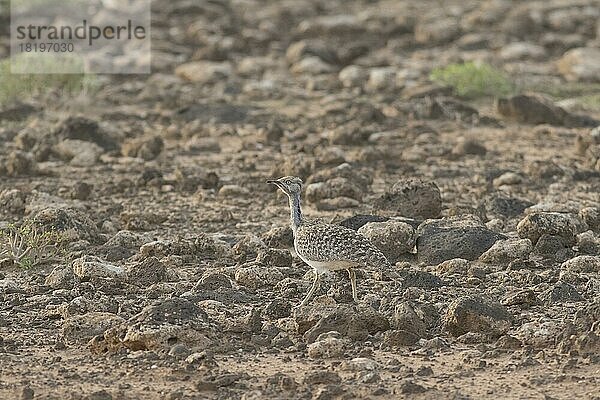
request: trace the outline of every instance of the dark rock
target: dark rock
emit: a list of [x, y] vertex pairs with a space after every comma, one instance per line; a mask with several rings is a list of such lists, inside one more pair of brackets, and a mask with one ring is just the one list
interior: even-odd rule
[[273, 300], [266, 305], [263, 312], [266, 316], [272, 319], [279, 319], [289, 317], [291, 313], [292, 308], [291, 303], [285, 300]]
[[93, 189], [93, 185], [86, 182], [79, 181], [74, 184], [71, 189], [71, 198], [79, 200], [87, 200], [91, 194]]
[[162, 183], [163, 175], [161, 171], [155, 168], [147, 168], [137, 177], [136, 183], [141, 186], [149, 185], [155, 182]]
[[149, 257], [140, 262], [134, 264], [128, 267], [126, 273], [128, 281], [132, 284], [142, 287], [147, 287], [153, 284], [165, 281], [167, 278], [167, 269], [165, 265], [155, 257]]
[[99, 125], [96, 121], [80, 116], [69, 116], [58, 124], [53, 133], [54, 136], [59, 139], [72, 139], [95, 143], [105, 150], [115, 150], [117, 147], [117, 141], [106, 133]]
[[426, 97], [417, 101], [413, 105], [415, 114], [422, 119], [446, 119], [474, 123], [479, 120], [479, 114], [477, 110], [465, 103], [459, 101], [451, 97]]
[[194, 291], [204, 291], [209, 290], [213, 291], [222, 288], [232, 288], [232, 283], [228, 276], [222, 273], [212, 271], [208, 271], [203, 274], [202, 278], [198, 281], [194, 287]]
[[185, 121], [198, 121], [206, 123], [211, 122], [216, 123], [231, 124], [244, 122], [248, 117], [251, 111], [255, 111], [255, 108], [245, 106], [226, 103], [216, 103], [208, 104], [196, 103], [196, 104], [183, 108], [178, 111], [178, 115]]
[[34, 399], [34, 395], [35, 393], [33, 389], [31, 387], [27, 386], [22, 389], [20, 400], [30, 400]]
[[44, 284], [54, 289], [69, 289], [73, 288], [74, 282], [74, 278], [73, 269], [70, 267], [63, 267], [59, 266], [54, 268], [50, 274], [45, 278]]
[[337, 64], [338, 61], [335, 49], [327, 45], [324, 41], [316, 40], [303, 40], [291, 44], [287, 49], [286, 54], [287, 63], [294, 64], [309, 56], [315, 56], [328, 63], [333, 64]]
[[476, 296], [466, 296], [453, 301], [449, 306], [443, 321], [446, 330], [450, 332], [453, 336], [459, 336], [468, 332], [481, 333], [493, 336], [498, 336], [506, 332], [511, 326], [513, 317], [501, 304]]
[[552, 287], [542, 296], [548, 305], [559, 303], [572, 302], [579, 302], [584, 301], [584, 299], [575, 287], [567, 283], [559, 281]]
[[525, 210], [527, 208], [535, 204], [527, 200], [497, 194], [493, 196], [486, 201], [486, 210], [490, 215], [501, 216], [511, 218], [521, 215]]
[[370, 334], [389, 329], [389, 323], [384, 316], [370, 308], [362, 308], [355, 310], [348, 306], [343, 305], [337, 306], [327, 306], [318, 305], [312, 306], [302, 307], [294, 311], [294, 318], [298, 326], [298, 333], [304, 335], [305, 340], [309, 343], [313, 342], [320, 334], [332, 331], [337, 331], [342, 335], [348, 337], [353, 340], [363, 340]]
[[417, 231], [417, 254], [419, 261], [431, 265], [436, 265], [444, 261], [456, 258], [460, 258], [468, 260], [475, 260], [491, 247], [497, 241], [506, 237], [490, 230], [473, 217], [469, 218], [452, 217], [439, 220], [427, 220], [420, 225]]
[[581, 273], [600, 273], [600, 256], [581, 255], [565, 261], [561, 266], [561, 269], [572, 272]]
[[514, 119], [519, 122], [531, 124], [547, 124], [559, 126], [576, 127], [582, 127], [597, 126], [600, 122], [589, 117], [572, 114], [557, 106], [549, 101], [537, 96], [523, 95], [518, 95], [512, 97], [499, 99], [497, 103], [497, 109], [500, 114], [507, 118]]
[[106, 390], [102, 389], [102, 390], [92, 392], [92, 393], [88, 395], [83, 399], [88, 400], [113, 400], [113, 396], [108, 392]]
[[444, 44], [450, 42], [460, 36], [461, 30], [459, 22], [456, 18], [445, 18], [437, 14], [436, 18], [429, 17], [419, 20], [416, 25], [414, 33], [417, 43], [428, 45], [428, 46]]
[[243, 262], [256, 259], [260, 251], [263, 251], [268, 249], [265, 243], [261, 239], [256, 236], [252, 235], [247, 235], [242, 238], [234, 245], [232, 249], [236, 260]]
[[572, 254], [569, 245], [565, 241], [563, 237], [555, 235], [542, 234], [535, 245], [533, 250], [533, 254], [544, 258], [553, 259], [560, 261], [562, 261], [567, 258]]
[[478, 155], [482, 156], [486, 154], [487, 150], [485, 146], [477, 140], [471, 138], [469, 139], [464, 139], [458, 142], [454, 148], [452, 149], [452, 153], [456, 155]]
[[235, 279], [237, 283], [251, 289], [256, 289], [267, 286], [273, 286], [280, 282], [284, 277], [281, 271], [275, 267], [266, 267], [262, 265], [256, 265], [246, 266], [242, 265], [235, 270]]
[[303, 380], [304, 384], [310, 385], [327, 384], [335, 384], [341, 382], [341, 378], [336, 372], [324, 370], [317, 370], [315, 371], [307, 372]]
[[357, 230], [367, 223], [372, 222], [384, 222], [389, 220], [389, 218], [375, 215], [356, 215], [343, 220], [339, 224], [342, 226], [355, 230]]
[[[373, 180], [372, 176], [368, 172], [355, 167], [347, 163], [343, 163], [335, 167], [321, 170], [309, 176], [306, 183], [309, 184], [314, 183], [331, 181], [337, 178], [343, 178], [343, 180], [339, 180], [335, 182], [347, 182], [354, 186], [358, 187], [360, 191], [365, 192], [369, 191], [371, 185]], [[362, 193], [361, 193], [356, 197], [362, 197]]]
[[30, 104], [19, 102], [14, 103], [3, 106], [0, 112], [0, 121], [21, 121], [27, 118], [39, 110], [37, 108]]
[[379, 198], [375, 204], [376, 209], [381, 209], [387, 211], [391, 211], [398, 215], [414, 218], [435, 218], [439, 216], [442, 208], [442, 202], [440, 190], [434, 182], [430, 181], [424, 181], [420, 179], [411, 178], [401, 180], [392, 185], [389, 191]]
[[406, 380], [401, 383], [400, 388], [400, 392], [403, 394], [416, 394], [426, 392], [428, 389], [414, 382], [409, 380]]
[[220, 187], [220, 180], [218, 175], [212, 171], [203, 171], [199, 173], [195, 171], [185, 171], [181, 169], [177, 169], [175, 172], [178, 188], [183, 191], [188, 192], [196, 192], [199, 188], [206, 189], [216, 189]]
[[508, 335], [503, 335], [496, 341], [494, 345], [497, 349], [506, 350], [517, 350], [519, 349], [523, 346], [522, 342], [518, 339], [512, 336]]
[[64, 233], [67, 239], [72, 240], [86, 240], [92, 243], [96, 243], [101, 240], [96, 224], [92, 221], [88, 215], [77, 209], [64, 207], [49, 207], [40, 209], [32, 213], [30, 217], [31, 221], [42, 227], [47, 231], [55, 231]]
[[402, 279], [403, 288], [404, 287], [435, 288], [440, 287], [444, 285], [443, 281], [437, 276], [425, 271], [417, 270], [406, 270], [404, 269], [397, 272]]
[[410, 346], [415, 344], [419, 341], [420, 337], [412, 332], [401, 330], [396, 330], [395, 329], [384, 332], [383, 343], [384, 346], [395, 347]]

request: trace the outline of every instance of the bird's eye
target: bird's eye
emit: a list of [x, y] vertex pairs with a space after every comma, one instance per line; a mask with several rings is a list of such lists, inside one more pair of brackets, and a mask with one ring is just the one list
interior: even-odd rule
[[290, 185], [292, 183], [291, 180], [286, 180], [285, 184], [286, 183], [288, 185]]

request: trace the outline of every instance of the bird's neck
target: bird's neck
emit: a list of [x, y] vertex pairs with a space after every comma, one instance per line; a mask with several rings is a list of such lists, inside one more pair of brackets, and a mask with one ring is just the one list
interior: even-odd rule
[[302, 222], [301, 201], [300, 194], [290, 195], [289, 198], [290, 213], [291, 221], [291, 226], [293, 231], [295, 232]]

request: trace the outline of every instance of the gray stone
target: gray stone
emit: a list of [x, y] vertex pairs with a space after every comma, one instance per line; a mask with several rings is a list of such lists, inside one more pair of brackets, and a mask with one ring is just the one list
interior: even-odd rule
[[107, 330], [124, 322], [124, 319], [112, 313], [100, 312], [90, 312], [86, 314], [76, 315], [66, 319], [63, 323], [60, 331], [60, 335], [63, 340], [68, 343], [86, 343], [95, 336], [103, 334]]
[[412, 251], [415, 245], [416, 239], [416, 233], [412, 226], [405, 223], [391, 220], [384, 222], [370, 222], [360, 228], [357, 232], [364, 236], [380, 250], [381, 250], [386, 257], [391, 263], [395, 263], [401, 255]]
[[275, 227], [264, 233], [261, 237], [262, 241], [270, 248], [284, 249], [288, 249], [293, 248], [293, 241], [294, 241], [292, 229], [289, 225], [281, 226]]
[[78, 277], [82, 279], [103, 278], [115, 278], [124, 275], [125, 271], [123, 267], [109, 263], [95, 256], [87, 255], [73, 261], [72, 265], [73, 273]]
[[59, 266], [54, 268], [48, 276], [46, 276], [44, 284], [54, 289], [71, 289], [74, 284], [74, 279], [73, 268], [67, 267]]
[[600, 256], [581, 255], [565, 261], [561, 266], [561, 269], [572, 272], [585, 273], [600, 273]]
[[394, 313], [391, 320], [391, 328], [399, 331], [411, 333], [411, 337], [423, 338], [427, 336], [430, 331], [439, 321], [440, 317], [435, 307], [429, 304], [421, 304], [410, 302], [402, 302], [395, 306]]
[[593, 47], [588, 47], [586, 48], [577, 48], [569, 50], [563, 54], [563, 55], [556, 63], [559, 71], [568, 81], [589, 82], [600, 82], [600, 49]]
[[95, 143], [76, 139], [65, 139], [54, 146], [53, 149], [57, 156], [62, 160], [70, 163], [71, 165], [76, 166], [87, 167], [95, 165], [104, 151], [104, 149]]
[[48, 231], [52, 231], [61, 232], [66, 240], [72, 241], [85, 240], [96, 244], [101, 239], [96, 225], [87, 214], [80, 210], [63, 205], [43, 207], [36, 207], [35, 210], [31, 210], [30, 219], [35, 223]]
[[213, 330], [209, 327], [207, 314], [196, 305], [184, 299], [175, 297], [143, 308], [141, 312], [119, 325], [108, 330], [92, 344], [92, 350], [97, 352], [102, 351], [117, 351], [124, 347], [134, 351], [141, 350], [168, 350], [174, 344], [183, 344], [198, 351], [209, 348], [213, 343], [211, 338]]
[[246, 267], [242, 266], [235, 270], [235, 279], [238, 284], [245, 286], [251, 289], [257, 289], [261, 287], [275, 285], [284, 278], [283, 274], [276, 268], [259, 265], [257, 266], [248, 266]]
[[481, 333], [493, 336], [499, 336], [504, 333], [511, 327], [513, 318], [511, 314], [499, 303], [495, 302], [476, 296], [466, 296], [453, 301], [450, 305], [443, 320], [445, 329], [450, 332], [453, 336], [459, 336], [468, 332]]
[[574, 245], [576, 241], [574, 236], [578, 233], [576, 217], [568, 214], [552, 212], [536, 212], [526, 216], [517, 226], [517, 233], [522, 238], [528, 238], [535, 245], [543, 234], [561, 237], [565, 245], [570, 246]]
[[22, 176], [36, 174], [38, 169], [37, 164], [31, 153], [15, 150], [10, 153], [7, 158], [4, 165], [6, 172], [9, 176]]
[[496, 241], [488, 250], [479, 257], [479, 261], [489, 264], [508, 265], [508, 263], [516, 259], [528, 259], [529, 255], [533, 251], [533, 246], [530, 239], [525, 239], [511, 238], [509, 239]]
[[142, 287], [147, 287], [153, 284], [166, 281], [167, 279], [167, 268], [157, 257], [149, 257], [140, 262], [137, 262], [127, 268], [126, 276], [128, 281], [133, 284]]
[[222, 273], [213, 271], [206, 271], [194, 287], [194, 291], [218, 290], [220, 288], [232, 288], [232, 283], [228, 276]]
[[542, 297], [548, 305], [559, 303], [572, 302], [580, 302], [585, 300], [573, 285], [563, 282], [559, 282], [557, 283], [545, 292]]
[[295, 309], [293, 317], [296, 322], [298, 331], [309, 344], [315, 341], [320, 334], [335, 331], [339, 332], [343, 337], [347, 337], [353, 340], [363, 340], [370, 334], [390, 329], [388, 320], [381, 314], [370, 308], [362, 307], [356, 310], [346, 305], [320, 305], [316, 304]]
[[454, 18], [444, 18], [439, 16], [436, 18], [423, 20], [418, 22], [415, 28], [415, 40], [419, 43], [431, 46], [448, 43], [456, 38], [460, 35], [461, 31], [458, 21]]
[[420, 337], [412, 332], [401, 330], [392, 329], [384, 332], [383, 343], [384, 346], [393, 347], [397, 347], [410, 346], [415, 344], [419, 341]]
[[230, 62], [199, 61], [195, 61], [179, 65], [175, 70], [175, 74], [181, 78], [190, 82], [205, 83], [212, 83], [229, 78], [233, 73], [233, 69]]
[[164, 147], [164, 141], [160, 136], [154, 135], [149, 135], [130, 139], [122, 144], [121, 149], [122, 155], [128, 157], [136, 157], [147, 161], [155, 159], [162, 151]]
[[265, 266], [266, 267], [292, 267], [292, 257], [290, 253], [287, 249], [270, 249], [265, 250], [261, 250], [257, 255], [256, 262]]
[[452, 217], [439, 220], [427, 220], [420, 225], [417, 231], [417, 254], [419, 261], [432, 265], [436, 265], [444, 261], [459, 258], [470, 260], [475, 260], [491, 247], [498, 240], [504, 239], [506, 237], [490, 230], [474, 217], [464, 218]]
[[355, 230], [359, 229], [366, 224], [370, 222], [384, 222], [389, 220], [389, 218], [375, 215], [356, 215], [343, 220], [339, 224], [345, 227]]
[[375, 205], [376, 209], [380, 209], [393, 212], [397, 215], [414, 218], [437, 218], [440, 214], [442, 207], [442, 200], [440, 191], [437, 185], [431, 181], [426, 181], [419, 179], [412, 178], [408, 179], [403, 179], [397, 182], [381, 197], [377, 200]]
[[314, 203], [327, 199], [342, 197], [358, 200], [362, 199], [363, 192], [360, 187], [343, 177], [336, 177], [326, 181], [311, 183], [306, 186], [306, 197], [307, 201]]
[[369, 74], [365, 68], [360, 66], [355, 65], [351, 65], [344, 68], [339, 72], [338, 77], [343, 86], [348, 87], [361, 87], [368, 80]]
[[569, 113], [562, 108], [552, 103], [548, 99], [533, 95], [518, 95], [508, 98], [500, 98], [497, 102], [497, 110], [499, 114], [508, 119], [512, 119], [522, 123], [532, 124], [536, 125], [541, 124], [548, 124], [557, 126], [578, 127], [595, 126], [599, 123], [592, 118]]
[[21, 190], [17, 189], [5, 189], [0, 192], [0, 210], [13, 214], [23, 214], [25, 210], [25, 205], [26, 195]]
[[600, 232], [600, 207], [584, 207], [579, 212], [579, 216], [587, 225], [590, 229], [596, 232]]
[[343, 356], [345, 350], [349, 347], [350, 343], [349, 339], [344, 339], [340, 333], [333, 331], [319, 335], [316, 341], [308, 345], [307, 349], [309, 357], [314, 359], [327, 358], [338, 358]]
[[104, 150], [113, 150], [117, 149], [117, 140], [109, 134], [106, 130], [101, 128], [97, 121], [81, 116], [69, 116], [58, 123], [53, 132], [52, 135], [60, 140], [70, 139], [80, 141], [90, 142], [99, 146]]

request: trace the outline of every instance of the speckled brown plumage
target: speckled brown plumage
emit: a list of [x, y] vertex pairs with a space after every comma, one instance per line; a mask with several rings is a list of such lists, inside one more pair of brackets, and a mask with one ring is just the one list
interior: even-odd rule
[[302, 258], [315, 261], [349, 261], [357, 264], [355, 266], [377, 268], [389, 266], [389, 262], [377, 247], [376, 247], [367, 239], [353, 230], [342, 226], [324, 223], [319, 221], [303, 220], [296, 230], [294, 243], [296, 251]]

